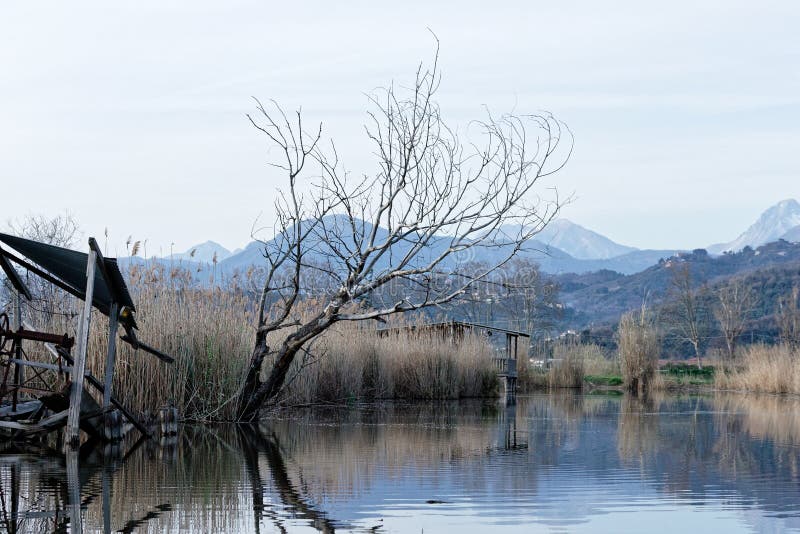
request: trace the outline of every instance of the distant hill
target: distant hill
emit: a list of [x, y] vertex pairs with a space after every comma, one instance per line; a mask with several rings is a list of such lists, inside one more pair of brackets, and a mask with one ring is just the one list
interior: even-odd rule
[[587, 229], [566, 219], [555, 219], [536, 236], [537, 241], [560, 250], [579, 260], [603, 260], [618, 257], [638, 250], [636, 248], [618, 244], [606, 237], [593, 231]]
[[[678, 250], [642, 250], [619, 244], [604, 236], [565, 219], [557, 219], [544, 229], [520, 252], [519, 258], [538, 262], [543, 272], [556, 275], [572, 273], [580, 275], [600, 271], [612, 271], [625, 275], [640, 273], [662, 260], [686, 252]], [[740, 250], [746, 247], [757, 247], [781, 238], [791, 242], [800, 242], [800, 203], [789, 198], [769, 208], [743, 233], [733, 242], [709, 246], [708, 250], [711, 255]], [[236, 273], [243, 273], [264, 265], [263, 244], [253, 241], [243, 249], [232, 252], [215, 242], [207, 241], [171, 258], [203, 274], [216, 253], [217, 261], [215, 272], [220, 277], [229, 277]], [[323, 261], [330, 250], [321, 238], [315, 238], [308, 243], [309, 259]], [[449, 240], [445, 235], [432, 241], [429, 247], [420, 254], [421, 261], [441, 252]], [[508, 252], [502, 248], [496, 249], [483, 249], [476, 251], [482, 260], [491, 261]], [[343, 239], [350, 239], [348, 226], [340, 216], [330, 215], [331, 223], [340, 227]], [[512, 236], [518, 228], [505, 227], [499, 231]], [[468, 261], [476, 257], [457, 257], [449, 261]], [[400, 253], [408, 244], [399, 244], [395, 252]], [[378, 237], [385, 236], [385, 230], [379, 229]], [[442, 268], [453, 268], [454, 264], [445, 264]], [[169, 257], [161, 261], [170, 261]]]
[[218, 243], [210, 240], [194, 246], [182, 253], [177, 253], [167, 257], [167, 259], [190, 261], [200, 263], [211, 263], [214, 261], [220, 262], [226, 259], [232, 255], [230, 251]]
[[674, 267], [679, 264], [688, 266], [695, 284], [716, 284], [735, 276], [740, 276], [776, 266], [800, 266], [800, 245], [780, 240], [754, 249], [748, 247], [737, 253], [729, 253], [714, 257], [701, 249], [667, 258], [640, 272], [629, 275], [622, 275], [611, 272], [584, 274], [566, 274], [554, 278], [561, 286], [563, 303], [572, 311], [567, 326], [574, 328], [581, 328], [591, 325], [615, 323], [623, 312], [639, 308], [645, 299], [652, 306], [663, 300], [671, 281]]

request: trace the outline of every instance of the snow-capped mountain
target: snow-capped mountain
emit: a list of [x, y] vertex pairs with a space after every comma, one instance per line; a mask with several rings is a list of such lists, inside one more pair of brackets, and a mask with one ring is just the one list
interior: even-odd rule
[[800, 242], [800, 225], [793, 228], [783, 235], [781, 239], [794, 243]]
[[[178, 260], [195, 262], [200, 263], [212, 263], [216, 253], [216, 261], [220, 262], [230, 257], [233, 253], [221, 245], [213, 241], [208, 241], [194, 246], [182, 253], [177, 253], [170, 256], [174, 260]], [[167, 259], [171, 258], [168, 255]]]
[[587, 229], [566, 219], [558, 219], [553, 221], [540, 233], [536, 236], [537, 240], [567, 253], [576, 259], [587, 260], [609, 259], [636, 251], [636, 248], [618, 244], [606, 237], [593, 231]]
[[749, 228], [736, 239], [728, 243], [718, 244], [708, 247], [708, 251], [713, 254], [718, 254], [729, 251], [736, 252], [742, 250], [745, 246], [756, 247], [783, 238], [790, 232], [794, 232], [795, 227], [800, 226], [800, 204], [794, 199], [788, 199], [780, 202], [766, 210]]

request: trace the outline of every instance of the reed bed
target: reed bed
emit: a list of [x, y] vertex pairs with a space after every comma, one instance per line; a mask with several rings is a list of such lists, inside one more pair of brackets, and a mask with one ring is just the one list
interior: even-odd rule
[[630, 313], [623, 315], [619, 324], [618, 335], [619, 358], [623, 381], [626, 388], [631, 392], [645, 393], [653, 387], [657, 372], [661, 345], [657, 330], [647, 318], [643, 309], [640, 314]]
[[752, 345], [745, 349], [737, 365], [718, 369], [715, 375], [715, 386], [719, 389], [766, 393], [785, 394], [800, 394], [800, 350], [794, 349], [789, 344], [782, 344], [773, 346], [761, 345]]
[[[608, 357], [599, 345], [565, 341], [553, 344], [547, 357], [552, 362], [548, 368], [534, 366], [526, 359], [518, 361], [519, 382], [522, 390], [566, 388], [581, 388], [586, 376], [615, 376], [619, 374], [619, 364], [616, 359]], [[537, 358], [543, 361], [547, 359], [543, 353]]]
[[[237, 288], [228, 289], [197, 287], [189, 273], [180, 269], [168, 270], [156, 265], [149, 267], [132, 267], [127, 274], [130, 290], [136, 306], [141, 340], [173, 356], [176, 362], [167, 364], [142, 351], [135, 351], [125, 343], [119, 343], [113, 393], [126, 407], [145, 416], [166, 405], [175, 405], [184, 419], [199, 421], [228, 421], [236, 419], [236, 402], [251, 355], [255, 334], [255, 314], [252, 297]], [[379, 338], [373, 324], [342, 324], [325, 333], [309, 347], [309, 353], [295, 361], [283, 401], [290, 404], [339, 403], [365, 399], [447, 399], [493, 396], [498, 392], [498, 380], [492, 360], [493, 350], [481, 336], [467, 334], [458, 343], [434, 334], [402, 333]], [[107, 319], [96, 311], [92, 317], [92, 326], [88, 349], [87, 368], [95, 377], [104, 377], [107, 345]], [[32, 318], [37, 327], [50, 331], [75, 333], [77, 313], [38, 315]], [[319, 303], [309, 299], [301, 305], [300, 314], [308, 317], [318, 309]], [[285, 330], [268, 339], [268, 346], [278, 346]], [[63, 379], [54, 375], [46, 386], [57, 388]], [[409, 320], [394, 317], [392, 324], [399, 327], [409, 324]], [[271, 361], [265, 360], [262, 373], [269, 373]], [[44, 351], [36, 359], [50, 358]], [[81, 303], [73, 300], [73, 306], [76, 310]]]
[[482, 337], [469, 333], [457, 341], [433, 332], [396, 332], [379, 338], [374, 330], [365, 325], [353, 324], [341, 324], [328, 331], [311, 349], [315, 356], [297, 360], [292, 366], [285, 401], [292, 404], [303, 404], [325, 402], [339, 403], [363, 399], [451, 399], [496, 396], [498, 389], [497, 372], [491, 358], [493, 350]]

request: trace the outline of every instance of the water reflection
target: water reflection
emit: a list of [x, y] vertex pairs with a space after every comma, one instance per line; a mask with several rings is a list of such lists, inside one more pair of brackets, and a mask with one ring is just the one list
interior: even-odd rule
[[511, 405], [489, 402], [418, 404], [384, 404], [344, 409], [311, 409], [282, 414], [257, 426], [187, 427], [171, 440], [124, 444], [121, 448], [84, 450], [80, 457], [9, 449], [0, 455], [0, 528], [9, 532], [292, 532], [297, 530], [379, 532], [460, 530], [465, 532], [518, 531], [523, 524], [530, 531], [673, 531], [680, 528], [767, 532], [800, 529], [800, 408], [797, 399], [738, 396], [656, 396], [643, 400], [625, 396], [563, 395], [520, 397]]

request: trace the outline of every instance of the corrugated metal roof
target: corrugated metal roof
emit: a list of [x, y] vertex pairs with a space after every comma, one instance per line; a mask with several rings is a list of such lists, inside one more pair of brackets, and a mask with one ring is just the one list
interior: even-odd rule
[[[86, 289], [86, 274], [88, 258], [88, 254], [64, 248], [6, 234], [0, 233], [0, 240], [7, 245], [63, 282], [85, 295]], [[115, 258], [104, 258], [104, 263], [113, 287], [108, 287], [99, 269], [95, 271], [93, 305], [104, 314], [109, 315], [112, 300], [116, 300], [120, 306], [126, 306], [135, 311], [134, 304], [118, 266]]]

